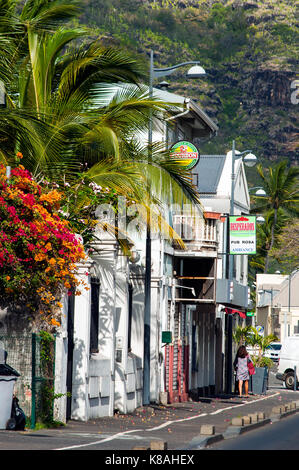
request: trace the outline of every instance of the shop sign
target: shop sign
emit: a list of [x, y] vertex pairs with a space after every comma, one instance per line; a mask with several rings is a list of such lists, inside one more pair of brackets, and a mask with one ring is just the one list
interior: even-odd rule
[[182, 161], [186, 169], [190, 169], [194, 167], [199, 161], [200, 156], [197, 148], [191, 143], [187, 141], [179, 141], [170, 148], [170, 157], [176, 160]]
[[229, 224], [230, 254], [235, 255], [245, 255], [256, 254], [256, 216], [242, 216], [229, 216]]

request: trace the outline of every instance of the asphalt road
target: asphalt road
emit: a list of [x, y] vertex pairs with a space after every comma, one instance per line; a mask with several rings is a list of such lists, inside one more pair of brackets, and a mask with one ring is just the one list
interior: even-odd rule
[[277, 450], [299, 450], [299, 415], [295, 413], [295, 415], [285, 418], [280, 421], [264, 427], [260, 429], [239, 435], [233, 439], [229, 439], [208, 447], [207, 450], [211, 449], [216, 450]]
[[[285, 418], [280, 421], [248, 433], [242, 434], [232, 439], [226, 440], [211, 446], [206, 450], [289, 450], [299, 450], [299, 416], [297, 413], [296, 415]], [[276, 379], [277, 366], [270, 370], [268, 389], [272, 391], [276, 390], [278, 391], [285, 390], [282, 382]]]
[[[197, 403], [186, 403], [185, 409], [171, 407], [161, 411], [165, 418], [156, 420], [158, 415], [129, 416], [125, 419], [121, 416], [107, 419], [103, 418], [99, 421], [91, 424], [80, 422], [74, 423], [70, 422], [66, 428], [35, 431], [27, 430], [23, 432], [0, 431], [0, 450], [60, 450], [107, 451], [116, 449], [126, 451], [130, 450], [135, 446], [144, 446], [152, 440], [161, 440], [170, 443], [168, 449], [186, 449], [191, 441], [199, 432], [199, 424], [213, 424], [216, 417], [216, 426], [222, 426], [216, 432], [223, 432], [231, 418], [233, 410], [235, 415], [245, 412], [246, 403], [236, 397], [231, 400], [227, 399], [215, 401], [207, 399]], [[269, 373], [269, 394], [278, 397], [283, 392], [283, 400], [290, 401], [298, 398], [298, 391], [295, 397], [292, 391], [287, 391], [283, 388], [283, 384], [275, 378], [276, 369]], [[269, 399], [262, 397], [256, 397], [255, 402], [250, 405], [250, 412], [261, 411]], [[275, 423], [266, 427], [277, 426]], [[265, 427], [259, 432], [264, 433]], [[233, 444], [230, 440], [226, 445]], [[297, 432], [297, 440], [299, 443], [299, 437]], [[278, 400], [276, 405], [281, 404]]]

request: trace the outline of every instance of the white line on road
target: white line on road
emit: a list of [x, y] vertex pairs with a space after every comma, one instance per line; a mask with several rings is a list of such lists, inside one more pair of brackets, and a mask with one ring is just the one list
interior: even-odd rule
[[152, 431], [162, 429], [162, 428], [172, 424], [189, 420], [191, 420], [205, 416], [209, 415], [207, 413], [203, 413], [203, 414], [192, 416], [187, 418], [179, 419], [181, 420], [167, 421], [167, 422], [162, 424], [159, 426], [153, 428], [147, 429], [144, 430], [146, 431]]
[[119, 433], [116, 434], [105, 439], [98, 440], [90, 443], [75, 445], [67, 447], [59, 448], [53, 450], [68, 450], [76, 448], [92, 446], [92, 445], [101, 444], [105, 442], [109, 442], [110, 441], [118, 438], [130, 433], [144, 431], [141, 429], [133, 429], [135, 430], [126, 431]]
[[257, 403], [257, 402], [265, 400], [271, 397], [271, 398], [275, 396], [281, 394], [278, 392], [274, 393], [276, 394], [269, 395], [269, 396], [254, 400], [254, 401], [247, 402], [242, 402], [242, 404], [230, 406], [231, 407], [224, 408], [211, 413], [209, 414], [211, 415], [215, 415], [227, 410], [238, 407], [243, 406], [246, 404], [248, 405], [253, 403]]
[[233, 405], [229, 407], [223, 408], [214, 412], [209, 413], [205, 413], [177, 420], [168, 421], [158, 426], [152, 428], [146, 429], [136, 429], [115, 434], [107, 438], [88, 443], [75, 445], [67, 447], [59, 448], [53, 450], [67, 450], [101, 444], [123, 437], [125, 435], [133, 433], [146, 431], [148, 432], [158, 430], [163, 428], [177, 423], [195, 419], [209, 415], [215, 415], [228, 410], [246, 405], [247, 405], [268, 399], [280, 394], [280, 392], [273, 393], [274, 394], [248, 402], [246, 401], [238, 405]]

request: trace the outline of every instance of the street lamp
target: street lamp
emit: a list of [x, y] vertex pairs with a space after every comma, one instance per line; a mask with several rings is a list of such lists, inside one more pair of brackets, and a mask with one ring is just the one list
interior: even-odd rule
[[[189, 61], [185, 62], [169, 67], [159, 69], [154, 67], [153, 58], [154, 54], [152, 49], [150, 52], [150, 67], [149, 94], [150, 100], [153, 95], [153, 83], [154, 79], [167, 76], [172, 74], [177, 69], [187, 65], [193, 65], [188, 71], [186, 75], [187, 79], [199, 78], [206, 74], [205, 70], [199, 64], [201, 63], [198, 61]], [[150, 146], [152, 143], [152, 116], [150, 115], [149, 125], [148, 140]]]
[[[257, 158], [254, 154], [251, 153], [251, 150], [247, 150], [243, 152], [240, 152], [235, 149], [235, 140], [233, 140], [232, 145], [232, 151], [228, 152], [228, 156], [231, 152], [232, 163], [231, 170], [231, 188], [230, 211], [230, 215], [233, 216], [234, 214], [234, 201], [235, 179], [235, 161], [240, 158], [242, 158], [246, 166], [252, 167], [256, 164]], [[226, 383], [227, 393], [231, 393], [232, 387], [232, 315], [228, 313], [227, 338], [227, 370]], [[234, 259], [234, 255], [229, 254], [229, 282], [228, 287], [230, 291], [233, 284], [233, 277]]]
[[252, 187], [254, 188], [249, 188], [249, 193], [253, 191], [254, 190], [256, 190], [255, 194], [254, 195], [254, 196], [259, 197], [267, 197], [267, 195], [265, 191], [262, 187]]
[[[147, 217], [146, 234], [146, 247], [145, 282], [144, 316], [144, 353], [143, 376], [143, 404], [145, 405], [150, 403], [150, 341], [151, 327], [150, 323], [151, 317], [151, 237], [149, 213]], [[158, 69], [154, 67], [153, 58], [154, 57], [153, 50], [150, 50], [150, 57], [149, 90], [149, 98], [151, 99], [153, 95], [153, 83], [154, 79], [170, 75], [177, 69], [191, 64], [192, 66], [187, 73], [187, 79], [198, 78], [205, 75], [205, 70], [199, 65], [200, 61], [188, 61], [170, 67]], [[148, 135], [149, 155], [150, 157], [152, 142], [152, 114], [150, 110]]]
[[265, 221], [264, 217], [262, 216], [257, 216], [256, 219], [257, 224], [263, 224]]

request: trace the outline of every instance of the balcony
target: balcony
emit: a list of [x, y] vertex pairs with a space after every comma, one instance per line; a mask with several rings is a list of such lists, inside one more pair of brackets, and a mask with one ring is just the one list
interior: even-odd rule
[[216, 284], [216, 301], [217, 303], [237, 308], [241, 308], [245, 309], [250, 308], [249, 300], [248, 295], [248, 285], [242, 285], [235, 280], [231, 281], [228, 279], [217, 279]]
[[188, 251], [208, 251], [215, 252], [218, 246], [217, 231], [217, 223], [219, 222], [220, 214], [212, 213], [208, 213], [205, 219], [197, 215], [173, 215], [173, 227], [176, 232], [184, 242]]

